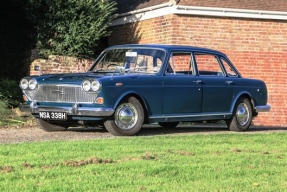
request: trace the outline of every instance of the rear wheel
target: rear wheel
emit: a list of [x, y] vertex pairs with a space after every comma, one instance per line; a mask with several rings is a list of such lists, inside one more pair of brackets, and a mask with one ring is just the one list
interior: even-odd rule
[[250, 126], [252, 121], [252, 109], [250, 101], [246, 98], [242, 97], [243, 98], [239, 98], [235, 106], [232, 118], [227, 121], [228, 128], [232, 131], [242, 132], [247, 130]]
[[158, 122], [158, 123], [161, 127], [174, 128], [180, 123], [178, 122]]
[[40, 119], [36, 119], [37, 123], [41, 129], [47, 132], [63, 131], [65, 131], [68, 127], [68, 125], [63, 125], [55, 123], [53, 123]]
[[129, 97], [121, 102], [116, 109], [114, 115], [106, 120], [104, 123], [105, 128], [111, 133], [114, 135], [119, 136], [131, 136], [136, 134], [141, 128], [143, 124], [144, 120], [144, 111], [142, 106], [138, 99], [134, 97]]

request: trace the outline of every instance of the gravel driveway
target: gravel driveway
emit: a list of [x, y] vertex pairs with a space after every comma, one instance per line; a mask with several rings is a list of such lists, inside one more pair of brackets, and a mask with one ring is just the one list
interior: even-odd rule
[[[105, 129], [99, 128], [70, 128], [66, 131], [54, 132], [45, 132], [35, 125], [30, 127], [4, 128], [0, 128], [0, 144], [9, 143], [36, 142], [44, 141], [59, 140], [88, 140], [106, 138], [111, 138], [116, 137], [108, 133]], [[211, 126], [199, 125], [193, 126], [181, 125], [176, 128], [162, 128], [157, 125], [145, 125], [137, 135], [138, 136], [170, 135], [203, 134], [217, 134], [226, 133], [224, 134], [235, 133], [230, 131], [224, 126]], [[287, 132], [287, 128], [280, 128], [252, 127], [246, 132], [241, 132], [236, 134], [250, 134], [259, 133], [282, 132]]]

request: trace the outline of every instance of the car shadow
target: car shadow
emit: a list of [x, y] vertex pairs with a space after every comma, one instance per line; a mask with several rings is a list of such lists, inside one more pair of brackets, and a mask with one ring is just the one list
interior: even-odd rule
[[80, 127], [69, 127], [66, 131], [81, 132], [101, 132], [103, 133], [108, 132], [105, 128], [101, 127], [84, 127], [78, 126]]
[[158, 126], [159, 127], [143, 127], [137, 135], [141, 136], [156, 135], [178, 134], [194, 134], [198, 133], [200, 134], [204, 134], [231, 133], [246, 134], [253, 133], [260, 133], [267, 132], [265, 133], [272, 132], [287, 132], [287, 127], [277, 127], [251, 126], [247, 131], [243, 132], [238, 132], [230, 131], [227, 127], [226, 125], [192, 125], [188, 126], [184, 125], [185, 126], [179, 126], [175, 128], [162, 128]]

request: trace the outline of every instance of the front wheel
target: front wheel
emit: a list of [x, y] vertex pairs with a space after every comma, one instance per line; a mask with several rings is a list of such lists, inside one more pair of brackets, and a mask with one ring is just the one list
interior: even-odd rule
[[119, 136], [131, 136], [136, 134], [141, 128], [143, 124], [144, 120], [144, 111], [142, 106], [138, 99], [134, 97], [129, 97], [121, 102], [117, 107], [113, 116], [107, 119], [104, 123], [105, 128], [111, 133], [114, 135]]
[[47, 132], [63, 131], [65, 131], [68, 127], [69, 126], [60, 125], [62, 124], [53, 123], [40, 119], [36, 119], [37, 123], [41, 129]]
[[246, 98], [239, 98], [235, 106], [232, 118], [228, 120], [227, 121], [228, 128], [232, 131], [242, 132], [247, 130], [250, 126], [252, 121], [252, 109], [250, 101]]

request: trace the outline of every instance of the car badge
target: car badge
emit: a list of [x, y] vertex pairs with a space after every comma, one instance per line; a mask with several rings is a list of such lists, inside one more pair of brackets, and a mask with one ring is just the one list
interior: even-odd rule
[[53, 90], [52, 93], [55, 94], [64, 94], [64, 92], [60, 90]]

